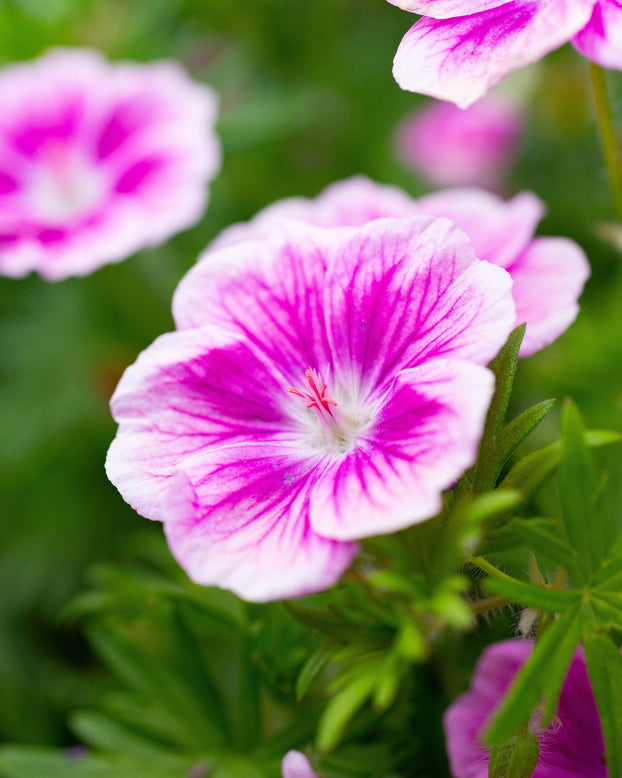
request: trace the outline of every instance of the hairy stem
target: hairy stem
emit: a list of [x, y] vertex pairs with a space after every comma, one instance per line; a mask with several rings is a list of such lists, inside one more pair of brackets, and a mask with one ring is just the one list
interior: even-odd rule
[[514, 583], [520, 583], [514, 578], [504, 573], [489, 562], [484, 558], [480, 556], [467, 557], [467, 562], [475, 566], [492, 577], [502, 579]]

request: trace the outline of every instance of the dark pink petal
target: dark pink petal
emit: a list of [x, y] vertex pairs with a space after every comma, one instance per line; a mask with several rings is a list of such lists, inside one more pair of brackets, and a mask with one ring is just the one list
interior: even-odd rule
[[499, 7], [451, 19], [438, 20], [426, 17], [419, 20], [404, 37], [395, 56], [393, 73], [398, 84], [404, 89], [455, 102], [459, 106], [465, 108], [482, 96], [512, 70], [534, 62], [571, 39], [588, 22], [595, 0], [513, 0]]
[[13, 192], [19, 187], [14, 177], [4, 171], [0, 171], [0, 196], [4, 196]]
[[[451, 771], [455, 778], [487, 778], [488, 753], [482, 742], [482, 735], [486, 725], [492, 718], [514, 678], [531, 654], [533, 641], [507, 640], [489, 646], [478, 660], [471, 683], [471, 688], [457, 699], [445, 713], [444, 724]], [[606, 778], [607, 773], [604, 760], [604, 744], [597, 710], [587, 673], [583, 653], [580, 648], [574, 656], [562, 688], [556, 718], [546, 730], [539, 728], [536, 714], [531, 721], [538, 738], [541, 752], [532, 778]]]
[[205, 473], [202, 481], [194, 486], [184, 472], [180, 472], [171, 485], [164, 507], [164, 529], [172, 552], [194, 582], [230, 589], [246, 600], [258, 602], [301, 596], [326, 589], [333, 585], [349, 565], [357, 550], [357, 545], [322, 538], [311, 529], [308, 518], [309, 494], [313, 481], [313, 467], [294, 450], [266, 445], [250, 444], [211, 450], [199, 462]]
[[540, 758], [534, 774], [535, 778], [608, 778], [604, 760], [605, 748], [598, 712], [589, 680], [583, 652], [580, 648], [574, 656], [561, 692], [556, 719], [548, 730], [539, 734], [540, 748]]
[[541, 200], [531, 192], [522, 192], [509, 201], [505, 201], [493, 194], [479, 189], [467, 188], [445, 190], [419, 198], [418, 203], [422, 212], [430, 216], [448, 218], [468, 235], [478, 258], [506, 268], [514, 262], [519, 254], [527, 247], [532, 239], [537, 226], [544, 214], [544, 206]]
[[502, 269], [476, 259], [469, 239], [448, 220], [423, 218], [408, 220], [378, 220], [369, 223], [344, 243], [333, 246], [327, 279], [326, 311], [328, 334], [336, 374], [360, 376], [360, 383], [356, 389], [364, 397], [379, 389], [399, 371], [438, 357], [467, 359], [483, 365], [493, 358], [504, 343], [514, 319], [514, 306], [510, 291], [511, 279]]
[[587, 25], [575, 35], [572, 41], [575, 48], [588, 59], [606, 68], [622, 70], [622, 4], [617, 0], [598, 0], [595, 5], [590, 19]]
[[534, 240], [531, 244], [508, 269], [514, 281], [513, 294], [516, 304], [516, 323], [527, 322], [528, 326], [519, 356], [529, 356], [552, 342], [569, 327], [579, 312], [578, 299], [590, 274], [590, 268], [584, 253], [578, 245], [572, 241], [561, 237], [542, 237]]
[[515, 0], [387, 0], [404, 10], [439, 19], [460, 16], [465, 16], [498, 7], [512, 2]]
[[431, 517], [441, 509], [441, 491], [450, 487], [475, 460], [485, 417], [494, 389], [494, 377], [488, 369], [457, 360], [432, 360], [418, 367], [400, 372], [394, 380], [369, 426], [361, 435], [353, 449], [332, 461], [317, 479], [310, 501], [310, 521], [315, 531], [333, 538], [348, 540], [392, 532]]
[[260, 440], [273, 437], [283, 439], [292, 438], [292, 420], [283, 410], [291, 400], [286, 387], [276, 379], [266, 364], [259, 360], [247, 344], [222, 332], [204, 328], [165, 335], [155, 341], [124, 374], [111, 400], [111, 410], [121, 429], [109, 449], [106, 466], [109, 478], [119, 489], [126, 500], [141, 514], [152, 519], [161, 519], [161, 500], [172, 476], [189, 458], [234, 440]]
[[444, 726], [451, 771], [455, 778], [485, 778], [488, 773], [487, 767], [488, 759], [487, 750], [481, 744], [480, 734], [486, 722], [492, 718], [493, 712], [500, 704], [513, 679], [520, 668], [531, 654], [533, 647], [532, 640], [508, 640], [493, 644], [487, 648], [479, 659], [474, 671], [470, 689], [459, 697], [447, 710], [444, 717]]

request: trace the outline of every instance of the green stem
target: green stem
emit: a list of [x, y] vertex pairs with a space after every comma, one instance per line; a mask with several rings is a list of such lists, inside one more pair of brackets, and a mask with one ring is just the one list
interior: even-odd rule
[[502, 608], [510, 604], [506, 598], [501, 596], [493, 596], [484, 599], [468, 603], [468, 606], [472, 614], [477, 615]]
[[614, 205], [622, 222], [622, 163], [619, 156], [610, 103], [608, 97], [604, 69], [594, 63], [590, 63], [590, 71], [601, 141], [605, 160], [608, 172]]
[[472, 557], [468, 557], [466, 561], [475, 566], [492, 577], [497, 578], [514, 583], [520, 583], [518, 580], [504, 573], [497, 568], [482, 557], [478, 556], [474, 556]]

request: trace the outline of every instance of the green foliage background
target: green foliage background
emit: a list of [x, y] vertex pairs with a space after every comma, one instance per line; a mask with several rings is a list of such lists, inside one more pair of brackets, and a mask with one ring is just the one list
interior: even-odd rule
[[[209, 240], [231, 222], [247, 218], [274, 199], [297, 194], [312, 195], [334, 180], [360, 172], [418, 195], [429, 187], [400, 164], [393, 151], [395, 124], [424, 100], [399, 90], [391, 75], [392, 54], [414, 18], [381, 0], [4, 0], [0, 7], [0, 58], [6, 62], [34, 57], [52, 45], [94, 45], [112, 58], [179, 59], [196, 79], [214, 86], [221, 98], [220, 132], [225, 154], [223, 170], [213, 185], [210, 207], [200, 225], [166, 244], [87, 277], [49, 284], [34, 276], [17, 281], [0, 278], [0, 482], [2, 513], [0, 571], [0, 740], [11, 743], [67, 748], [82, 740], [105, 751], [126, 753], [120, 762], [58, 765], [43, 752], [19, 753], [0, 765], [2, 778], [41, 776], [186, 776], [199, 769], [205, 748], [214, 754], [215, 776], [275, 776], [283, 751], [313, 741], [324, 698], [318, 688], [297, 705], [294, 690], [300, 669], [321, 640], [316, 629], [296, 623], [282, 606], [246, 607], [230, 596], [189, 586], [168, 555], [157, 527], [133, 514], [106, 479], [102, 462], [115, 431], [107, 401], [125, 366], [159, 334], [172, 328], [170, 299], [177, 282]], [[514, 415], [545, 398], [573, 396], [589, 428], [622, 429], [622, 271], [620, 250], [603, 238], [603, 223], [614, 220], [592, 110], [587, 63], [566, 46], [532, 69], [526, 112], [527, 134], [521, 158], [508, 177], [507, 194], [532, 188], [550, 207], [540, 232], [572, 236], [586, 249], [593, 268], [578, 321], [556, 344], [520, 364], [512, 402]], [[507, 609], [487, 619], [478, 631], [448, 632], [431, 661], [412, 670], [396, 704], [381, 714], [365, 707], [353, 720], [344, 743], [323, 766], [327, 775], [447, 776], [440, 724], [442, 709], [468, 682], [474, 659], [486, 642], [512, 634], [518, 616]], [[610, 472], [603, 508], [612, 537], [616, 535], [622, 489], [622, 472], [616, 447], [596, 452], [598, 469]], [[531, 449], [558, 438], [560, 408], [555, 408], [528, 441]], [[534, 515], [560, 515], [557, 484], [552, 482], [540, 493]], [[622, 129], [622, 74], [611, 74], [610, 85], [617, 125]], [[127, 744], [111, 723], [125, 716], [139, 740]], [[524, 578], [526, 556], [510, 554], [503, 564]], [[137, 649], [149, 658], [139, 679], [130, 653]], [[340, 722], [331, 719], [324, 729], [334, 732]]]

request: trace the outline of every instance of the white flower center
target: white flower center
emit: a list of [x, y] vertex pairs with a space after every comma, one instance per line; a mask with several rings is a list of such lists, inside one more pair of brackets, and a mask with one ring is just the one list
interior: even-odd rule
[[357, 411], [342, 403], [338, 403], [330, 394], [326, 384], [317, 370], [309, 368], [305, 371], [305, 392], [293, 387], [287, 390], [303, 400], [307, 408], [312, 409], [316, 418], [311, 430], [310, 444], [315, 448], [321, 448], [334, 453], [344, 453], [352, 449], [360, 435], [372, 419], [373, 414], [369, 412]]
[[49, 226], [63, 226], [74, 222], [91, 213], [102, 200], [105, 190], [104, 182], [92, 163], [74, 149], [63, 143], [55, 141], [47, 144], [39, 158], [38, 163], [30, 181], [29, 192], [37, 217]]

